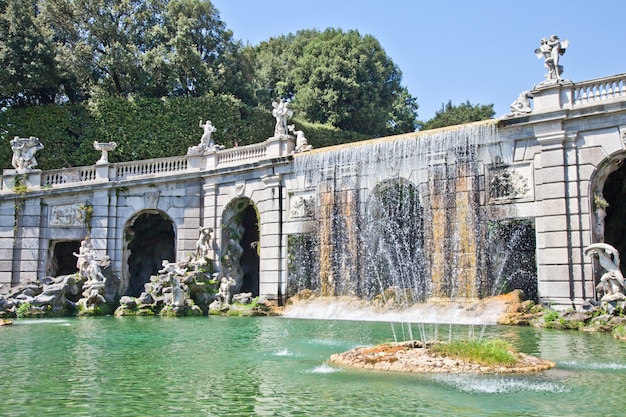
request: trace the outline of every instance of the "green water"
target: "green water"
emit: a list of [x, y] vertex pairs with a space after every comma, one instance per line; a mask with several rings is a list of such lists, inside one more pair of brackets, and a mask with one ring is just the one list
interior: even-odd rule
[[[626, 343], [616, 341], [608, 335], [496, 326], [486, 327], [485, 336], [505, 336], [520, 350], [558, 362], [555, 369], [534, 375], [454, 376], [391, 374], [339, 368], [327, 363], [328, 355], [358, 346], [394, 340], [391, 325], [386, 323], [304, 320], [300, 319], [215, 317], [174, 319], [156, 318], [105, 318], [42, 320], [15, 320], [14, 325], [0, 327], [0, 416], [398, 416], [583, 416], [626, 416]], [[449, 326], [426, 325], [425, 333], [448, 339]], [[467, 336], [471, 329], [465, 325], [452, 328], [453, 337]], [[421, 338], [417, 324], [411, 330], [415, 338]], [[395, 334], [402, 335], [401, 325], [395, 325]], [[474, 328], [476, 337], [483, 330]]]

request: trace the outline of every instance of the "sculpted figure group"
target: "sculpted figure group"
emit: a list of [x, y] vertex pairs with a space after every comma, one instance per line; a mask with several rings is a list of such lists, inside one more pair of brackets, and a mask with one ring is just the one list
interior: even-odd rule
[[563, 68], [559, 63], [559, 59], [565, 52], [570, 42], [567, 40], [560, 41], [558, 35], [552, 35], [548, 39], [544, 38], [540, 39], [540, 48], [535, 49], [535, 53], [538, 58], [544, 58], [544, 65], [548, 72], [545, 76], [547, 80], [543, 83], [555, 83], [562, 79], [561, 75], [563, 72]]
[[13, 153], [12, 160], [12, 166], [19, 172], [34, 169], [38, 164], [34, 156], [37, 151], [44, 148], [38, 137], [31, 136], [28, 138], [20, 138], [16, 135], [10, 142]]

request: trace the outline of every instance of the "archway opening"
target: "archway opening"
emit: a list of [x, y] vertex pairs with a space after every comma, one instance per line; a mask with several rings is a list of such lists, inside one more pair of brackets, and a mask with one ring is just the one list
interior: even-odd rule
[[141, 213], [127, 228], [125, 234], [127, 239], [128, 259], [128, 285], [125, 295], [138, 297], [144, 289], [144, 285], [150, 280], [151, 275], [156, 275], [161, 268], [163, 259], [175, 263], [175, 236], [173, 222], [163, 213], [155, 211]]
[[223, 247], [221, 259], [222, 268], [221, 275], [235, 279], [236, 284], [232, 289], [234, 293], [250, 292], [254, 298], [259, 295], [260, 291], [259, 266], [260, 266], [259, 247], [260, 234], [259, 229], [259, 217], [256, 208], [249, 198], [241, 198], [231, 202], [225, 210], [222, 222], [222, 237]]
[[253, 296], [259, 296], [259, 266], [260, 260], [258, 252], [259, 235], [258, 216], [254, 205], [250, 205], [243, 211], [242, 222], [244, 232], [240, 242], [243, 249], [243, 253], [240, 261], [244, 274], [243, 284], [241, 292], [251, 292]]
[[[621, 254], [626, 254], [626, 164], [622, 163], [619, 168], [610, 174], [605, 181], [602, 191], [602, 196], [605, 202], [595, 201], [596, 210], [605, 210], [606, 216], [604, 219], [604, 242], [613, 246]], [[622, 273], [626, 274], [626, 263], [622, 263], [620, 266]]]
[[73, 254], [79, 252], [80, 245], [80, 241], [50, 241], [50, 253], [52, 253], [47, 270], [48, 275], [55, 277], [59, 276], [72, 274], [78, 271], [77, 264], [77, 257]]

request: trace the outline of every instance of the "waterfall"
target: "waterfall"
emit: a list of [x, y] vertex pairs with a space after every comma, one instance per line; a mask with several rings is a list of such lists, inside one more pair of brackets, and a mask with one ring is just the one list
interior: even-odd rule
[[290, 269], [288, 296], [307, 288], [327, 296], [350, 295], [387, 302], [412, 303], [434, 297], [475, 297], [481, 293], [485, 278], [481, 268], [484, 262], [479, 242], [486, 233], [484, 217], [480, 207], [481, 173], [478, 157], [480, 147], [487, 148], [496, 142], [497, 130], [493, 120], [431, 131], [413, 133], [315, 150], [294, 157], [295, 189], [309, 191], [315, 195], [316, 231], [307, 235], [292, 236], [290, 240]]

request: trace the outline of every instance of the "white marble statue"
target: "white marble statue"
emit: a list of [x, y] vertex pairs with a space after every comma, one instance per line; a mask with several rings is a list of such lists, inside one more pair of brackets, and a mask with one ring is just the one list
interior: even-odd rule
[[217, 291], [216, 298], [217, 300], [221, 301], [222, 305], [229, 305], [232, 299], [233, 294], [232, 293], [232, 287], [236, 286], [236, 282], [234, 278], [230, 277], [222, 277], [218, 293]]
[[38, 164], [34, 156], [37, 151], [44, 148], [39, 139], [39, 138], [32, 136], [28, 138], [20, 138], [16, 135], [10, 142], [13, 153], [12, 162], [13, 167], [19, 172], [25, 172], [23, 171], [34, 169]]
[[210, 250], [210, 244], [211, 234], [214, 230], [210, 227], [201, 227], [200, 230], [200, 235], [196, 243], [196, 250], [194, 255], [195, 259], [194, 264], [205, 264], [208, 258]]
[[606, 272], [601, 276], [600, 281], [596, 289], [603, 294], [601, 301], [617, 301], [626, 300], [624, 277], [620, 269], [620, 263], [619, 252], [611, 245], [604, 243], [595, 243], [588, 246], [584, 249], [584, 254], [592, 258], [597, 258], [601, 266]]
[[167, 260], [163, 260], [162, 263], [163, 268], [157, 272], [160, 274], [166, 275], [171, 289], [171, 305], [175, 307], [180, 307], [185, 305], [186, 292], [178, 277], [185, 274], [186, 270], [178, 265], [177, 263], [171, 263]]
[[203, 136], [202, 134], [200, 145], [208, 149], [216, 145], [215, 144], [212, 138], [212, 133], [216, 131], [216, 128], [212, 125], [211, 121], [207, 120], [203, 125], [202, 120], [199, 121], [199, 127], [203, 128]]
[[284, 135], [288, 135], [288, 118], [293, 116], [293, 110], [288, 108], [288, 102], [284, 100], [278, 100], [272, 103], [273, 108], [272, 113], [276, 120], [275, 133], [274, 132], [275, 137]]
[[516, 116], [524, 114], [527, 114], [532, 112], [531, 104], [530, 100], [534, 97], [530, 91], [523, 91], [518, 97], [510, 106], [511, 114], [510, 112], [509, 116]]
[[80, 277], [84, 279], [88, 282], [97, 282], [106, 283], [106, 278], [102, 273], [102, 267], [111, 261], [107, 256], [101, 260], [96, 259], [92, 251], [93, 248], [88, 238], [82, 241], [79, 249], [79, 253], [72, 253], [77, 258], [77, 262], [76, 266], [78, 270]]
[[313, 149], [312, 145], [309, 145], [303, 131], [299, 130], [295, 130], [295, 125], [291, 124], [293, 125], [288, 125], [288, 131], [293, 132], [296, 136], [296, 145], [294, 151], [296, 153], [305, 152]]
[[558, 35], [551, 35], [549, 39], [543, 38], [540, 41], [540, 48], [535, 49], [535, 53], [538, 58], [544, 58], [544, 65], [547, 70], [546, 79], [544, 83], [548, 84], [557, 82], [562, 79], [561, 75], [563, 72], [563, 67], [559, 63], [560, 56], [564, 54], [570, 42], [567, 40], [560, 41]]

